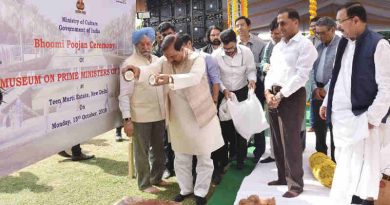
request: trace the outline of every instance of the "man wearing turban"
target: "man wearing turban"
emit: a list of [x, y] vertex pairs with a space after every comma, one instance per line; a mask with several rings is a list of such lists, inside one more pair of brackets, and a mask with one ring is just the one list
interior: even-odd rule
[[[124, 130], [128, 137], [133, 136], [135, 165], [137, 174], [138, 186], [140, 190], [150, 193], [155, 193], [160, 190], [152, 185], [161, 186], [168, 184], [162, 180], [162, 176], [165, 169], [165, 159], [163, 142], [165, 127], [165, 113], [163, 99], [162, 87], [154, 87], [145, 82], [133, 81], [125, 81], [123, 77], [120, 77], [120, 85], [119, 106], [122, 113]], [[129, 65], [145, 66], [157, 61], [158, 57], [152, 55], [152, 44], [155, 38], [155, 31], [148, 27], [135, 31], [132, 35], [132, 41], [135, 48], [135, 52], [125, 60], [121, 67], [125, 67]]]

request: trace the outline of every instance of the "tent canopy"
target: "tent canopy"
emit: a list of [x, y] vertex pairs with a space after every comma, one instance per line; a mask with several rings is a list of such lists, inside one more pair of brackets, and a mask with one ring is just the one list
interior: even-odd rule
[[[252, 23], [252, 31], [257, 33], [262, 32], [268, 32], [270, 23], [277, 15], [279, 8], [292, 8], [297, 10], [301, 17], [301, 30], [306, 31], [308, 30], [309, 20], [309, 0], [248, 0], [248, 13]], [[390, 30], [390, 0], [361, 0], [361, 2], [365, 8], [368, 14], [368, 23], [371, 29], [378, 31], [386, 31]], [[318, 16], [328, 16], [334, 19], [338, 8], [348, 1], [346, 0], [319, 0], [317, 3], [317, 12]]]

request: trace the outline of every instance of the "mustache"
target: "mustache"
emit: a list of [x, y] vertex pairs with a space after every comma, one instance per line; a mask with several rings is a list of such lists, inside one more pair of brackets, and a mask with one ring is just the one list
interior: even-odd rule
[[221, 43], [222, 42], [218, 39], [214, 39], [211, 43], [211, 44], [216, 45], [220, 45]]
[[344, 29], [338, 28], [340, 29], [336, 29], [339, 30], [337, 31], [344, 32]]
[[136, 51], [138, 54], [147, 56], [152, 54], [152, 51], [150, 50], [142, 50], [136, 49]]

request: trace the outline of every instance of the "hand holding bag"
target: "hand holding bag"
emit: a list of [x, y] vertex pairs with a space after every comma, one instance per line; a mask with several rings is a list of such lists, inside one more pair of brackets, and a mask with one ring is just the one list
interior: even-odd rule
[[265, 114], [262, 107], [260, 102], [256, 96], [253, 89], [248, 90], [248, 98], [242, 102], [238, 102], [238, 101], [235, 95], [232, 95], [232, 99], [227, 101], [227, 105], [234, 124], [235, 128], [240, 135], [248, 140], [249, 140], [252, 135], [256, 133], [259, 133], [270, 127], [266, 119]]

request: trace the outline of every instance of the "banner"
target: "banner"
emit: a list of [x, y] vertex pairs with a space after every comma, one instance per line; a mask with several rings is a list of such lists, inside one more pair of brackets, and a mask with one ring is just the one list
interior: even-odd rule
[[21, 1], [9, 0], [1, 0], [0, 5], [0, 103], [0, 176], [6, 175], [10, 173], [114, 128], [119, 125], [121, 119], [117, 99], [119, 88], [119, 67], [122, 61], [132, 53], [131, 34], [133, 30], [135, 21], [135, 0], [25, 0]]

